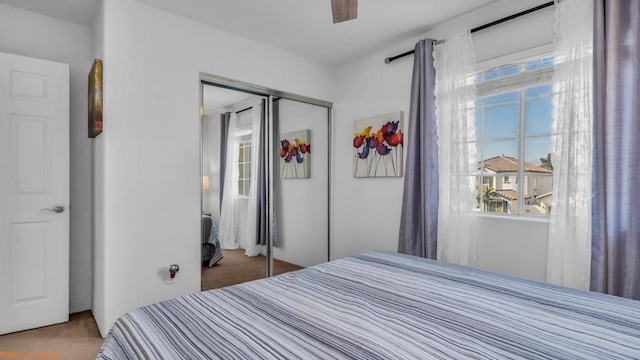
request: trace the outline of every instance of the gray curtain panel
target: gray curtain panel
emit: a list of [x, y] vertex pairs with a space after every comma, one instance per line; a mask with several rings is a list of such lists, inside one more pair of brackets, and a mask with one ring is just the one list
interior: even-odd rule
[[401, 220], [399, 235], [398, 252], [433, 259], [437, 258], [438, 190], [438, 157], [435, 103], [435, 71], [432, 53], [433, 40], [426, 39], [418, 42], [415, 47], [413, 75], [411, 91], [411, 101], [408, 126], [406, 130], [406, 144], [407, 154]]
[[268, 205], [267, 200], [267, 187], [265, 166], [266, 160], [266, 152], [267, 146], [271, 146], [266, 136], [266, 116], [267, 108], [266, 101], [262, 100], [261, 124], [259, 137], [260, 137], [262, 145], [259, 150], [258, 159], [254, 159], [254, 161], [258, 161], [258, 174], [252, 178], [257, 182], [257, 200], [256, 204], [257, 208], [256, 229], [256, 244], [261, 245], [267, 245], [267, 209]]
[[594, 16], [594, 163], [593, 174], [591, 290], [640, 300], [640, 54], [638, 43], [640, 36], [640, 0], [595, 0]]
[[222, 205], [223, 192], [225, 180], [226, 163], [227, 151], [227, 140], [229, 128], [229, 124], [231, 112], [227, 112], [220, 115], [221, 126], [220, 145], [220, 183], [220, 197], [219, 195], [220, 203], [220, 208]]

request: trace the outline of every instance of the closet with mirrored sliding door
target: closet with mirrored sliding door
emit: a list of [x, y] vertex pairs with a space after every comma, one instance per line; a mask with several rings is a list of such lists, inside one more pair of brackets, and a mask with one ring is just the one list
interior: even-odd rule
[[202, 290], [213, 289], [297, 270], [329, 261], [330, 213], [330, 145], [331, 103], [294, 94], [285, 93], [206, 74], [201, 74], [202, 168]]

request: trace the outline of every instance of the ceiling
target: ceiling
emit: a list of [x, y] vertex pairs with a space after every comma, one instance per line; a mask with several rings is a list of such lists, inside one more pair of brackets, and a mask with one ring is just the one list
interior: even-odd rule
[[[330, 0], [179, 0], [138, 0], [150, 5], [246, 38], [329, 64], [339, 64], [422, 33], [447, 20], [486, 5], [497, 0], [359, 0], [358, 19], [333, 25]], [[0, 0], [1, 3], [40, 13], [85, 26], [91, 25], [100, 0]]]
[[227, 111], [226, 108], [239, 103], [255, 96], [251, 94], [209, 85], [203, 85], [203, 113], [207, 115], [219, 113]]
[[85, 26], [91, 26], [95, 14], [98, 8], [100, 0], [0, 0], [0, 3], [42, 14]]

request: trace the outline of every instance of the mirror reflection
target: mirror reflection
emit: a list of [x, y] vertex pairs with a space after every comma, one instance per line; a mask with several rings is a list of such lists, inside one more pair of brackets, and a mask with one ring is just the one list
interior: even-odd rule
[[[202, 200], [202, 290], [209, 290], [266, 277], [271, 263], [272, 275], [278, 275], [328, 261], [328, 108], [285, 99], [274, 99], [210, 85], [203, 85], [202, 159], [203, 163]], [[274, 157], [270, 168], [268, 160], [270, 146]], [[271, 231], [271, 248], [269, 242], [268, 231]]]

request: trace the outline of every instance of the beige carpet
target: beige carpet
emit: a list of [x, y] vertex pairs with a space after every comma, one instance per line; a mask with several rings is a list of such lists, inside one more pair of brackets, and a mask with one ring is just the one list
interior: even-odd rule
[[35, 359], [39, 358], [80, 360], [95, 359], [103, 341], [90, 311], [85, 311], [80, 313], [70, 314], [70, 322], [0, 336], [0, 359], [9, 358], [22, 358]]
[[[237, 250], [223, 250], [223, 259], [214, 266], [210, 268], [206, 267], [202, 267], [201, 282], [201, 287], [202, 291], [220, 288], [266, 277], [266, 264], [267, 258], [261, 255], [256, 257], [248, 257], [244, 255], [245, 250], [239, 249]], [[297, 265], [274, 259], [274, 275], [278, 275], [284, 273], [304, 268]]]

